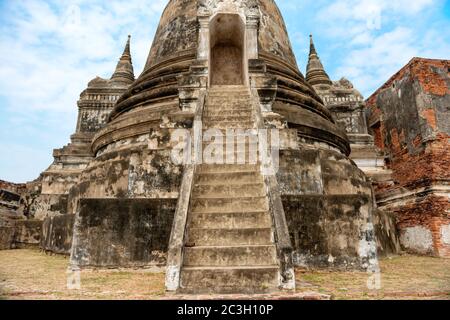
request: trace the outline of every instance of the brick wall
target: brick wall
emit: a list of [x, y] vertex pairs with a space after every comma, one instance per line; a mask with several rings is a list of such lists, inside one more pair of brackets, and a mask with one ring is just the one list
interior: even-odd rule
[[[375, 143], [389, 155], [389, 167], [393, 172], [394, 185], [380, 185], [376, 192], [387, 198], [389, 193], [401, 194], [397, 201], [389, 206], [396, 214], [399, 226], [403, 233], [405, 242], [411, 243], [423, 241], [428, 237], [420, 232], [426, 232], [432, 239], [432, 250], [435, 255], [450, 257], [450, 244], [447, 240], [447, 227], [450, 223], [450, 206], [449, 195], [445, 188], [450, 180], [450, 88], [450, 78], [449, 74], [450, 60], [435, 60], [415, 58], [394, 76], [367, 100], [368, 122], [375, 137]], [[416, 243], [419, 247], [425, 243]]]

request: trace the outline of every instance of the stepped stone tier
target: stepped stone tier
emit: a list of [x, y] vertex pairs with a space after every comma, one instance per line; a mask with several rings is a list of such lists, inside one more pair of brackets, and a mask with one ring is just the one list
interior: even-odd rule
[[384, 183], [389, 180], [392, 172], [386, 169], [385, 156], [383, 152], [375, 146], [374, 137], [370, 135], [366, 117], [366, 104], [362, 95], [353, 85], [348, 79], [342, 78], [338, 81], [331, 81], [319, 57], [311, 34], [310, 38], [311, 44], [306, 77], [308, 82], [313, 86], [315, 90], [322, 99], [324, 104], [332, 114], [338, 126], [346, 132], [351, 144], [351, 153], [350, 157], [358, 166], [362, 170], [376, 183], [380, 182]]

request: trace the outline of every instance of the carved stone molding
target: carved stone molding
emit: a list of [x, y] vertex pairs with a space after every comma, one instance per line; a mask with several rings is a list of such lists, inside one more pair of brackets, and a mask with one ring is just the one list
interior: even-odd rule
[[213, 15], [219, 12], [233, 12], [241, 14], [245, 16], [252, 16], [259, 17], [260, 13], [257, 1], [255, 0], [198, 0], [198, 15], [204, 16], [205, 15]]

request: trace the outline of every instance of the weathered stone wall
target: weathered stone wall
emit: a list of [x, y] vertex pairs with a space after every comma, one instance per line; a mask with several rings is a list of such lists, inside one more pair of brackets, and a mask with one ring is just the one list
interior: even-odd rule
[[360, 194], [370, 197], [372, 193], [371, 187], [371, 183], [367, 181], [362, 171], [358, 169], [354, 163], [339, 152], [335, 150], [317, 149], [315, 150], [301, 147], [297, 150], [282, 150], [280, 153], [280, 167], [277, 176], [280, 187], [283, 195], [298, 195], [321, 194], [325, 195], [348, 194]]
[[280, 155], [280, 169], [277, 175], [278, 181], [282, 194], [287, 195], [321, 194], [323, 194], [323, 184], [320, 160], [320, 151], [316, 150], [309, 150], [290, 150], [282, 151]]
[[368, 100], [368, 109], [369, 123], [376, 138], [377, 145], [389, 155], [389, 167], [393, 172], [394, 184], [378, 185], [377, 192], [378, 201], [381, 206], [395, 213], [402, 234], [401, 238], [402, 244], [408, 251], [443, 256], [450, 256], [450, 246], [442, 240], [442, 228], [450, 224], [450, 195], [448, 191], [448, 185], [450, 181], [450, 111], [450, 76], [448, 72], [450, 64], [449, 60], [433, 60], [416, 58], [395, 75]]
[[42, 221], [36, 220], [9, 220], [8, 224], [4, 221], [0, 225], [0, 250], [5, 250], [38, 246], [40, 240], [40, 236], [42, 225]]
[[283, 196], [283, 202], [292, 242], [295, 248], [294, 261], [297, 266], [306, 266], [311, 267], [362, 270], [373, 267], [377, 260], [377, 252], [374, 227], [372, 219], [372, 207], [370, 198], [357, 195], [342, 195], [328, 196], [309, 195], [305, 196]]
[[[171, 158], [170, 142], [171, 138], [170, 130], [153, 128], [154, 124], [150, 122], [146, 128], [147, 133], [118, 141], [100, 149], [97, 153], [97, 157], [81, 175], [81, 183], [71, 189], [69, 196], [68, 213], [76, 213], [78, 209], [78, 200], [84, 198], [116, 198], [123, 199], [127, 198], [172, 199], [177, 199], [182, 175], [182, 168], [174, 164]], [[156, 117], [162, 116], [151, 113]], [[113, 133], [116, 137], [119, 133]]]
[[0, 250], [8, 250], [13, 249], [14, 243], [15, 228], [11, 226], [0, 226]]
[[17, 220], [14, 226], [15, 228], [14, 245], [16, 248], [20, 248], [32, 246], [35, 247], [39, 245], [42, 226], [42, 221], [38, 220]]
[[45, 251], [57, 254], [70, 255], [72, 243], [75, 215], [70, 214], [68, 215], [62, 215], [51, 217], [46, 218], [43, 222], [41, 235], [40, 240], [40, 248]]
[[[105, 106], [94, 108], [91, 105], [91, 108], [87, 108], [80, 110], [79, 115], [79, 131], [83, 133], [96, 133], [106, 125], [107, 121], [112, 110], [112, 107], [108, 106]], [[109, 98], [111, 99], [113, 95], [108, 95], [103, 99]], [[114, 101], [109, 100], [110, 103]], [[93, 97], [94, 100], [97, 96]]]
[[147, 150], [130, 150], [109, 154], [99, 157], [96, 163], [83, 173], [83, 182], [70, 191], [69, 213], [76, 213], [78, 208], [78, 200], [84, 198], [117, 198], [121, 199], [130, 198], [150, 198], [155, 199], [160, 198], [164, 199], [166, 198], [177, 199], [178, 195], [178, 189], [181, 182], [181, 169], [177, 166], [172, 165], [169, 151], [154, 152]]
[[[62, 171], [57, 173], [53, 171], [50, 175], [46, 173], [42, 179], [42, 194], [47, 195], [62, 195], [67, 194], [68, 190], [75, 185], [78, 181], [79, 172], [77, 173], [72, 173], [68, 170], [66, 170], [70, 172], [64, 172], [64, 170], [60, 170]], [[81, 171], [82, 168], [75, 168]]]
[[[301, 266], [343, 269], [364, 270], [375, 265], [377, 260], [377, 253], [374, 222], [371, 217], [374, 209], [371, 183], [367, 181], [362, 171], [357, 168], [355, 164], [336, 149], [317, 143], [314, 149], [300, 143], [297, 149], [285, 150], [280, 151], [280, 167], [277, 178], [283, 199], [283, 203], [290, 234], [295, 250], [295, 264]], [[282, 140], [282, 145], [291, 143]]]
[[356, 106], [345, 105], [340, 107], [338, 106], [332, 109], [335, 117], [336, 122], [341, 129], [345, 130], [349, 134], [367, 134], [367, 127], [365, 119], [365, 114], [363, 110], [363, 106], [356, 104]]
[[71, 260], [72, 265], [80, 267], [130, 267], [163, 266], [166, 262], [166, 256], [177, 200], [121, 199], [82, 199], [80, 211], [75, 220], [74, 239]]
[[66, 214], [67, 212], [67, 201], [68, 197], [67, 195], [53, 194], [42, 194], [35, 198], [34, 198], [29, 210], [32, 212], [32, 217], [39, 220], [44, 220], [45, 218], [57, 215]]
[[397, 229], [397, 223], [395, 217], [392, 213], [379, 210], [375, 210], [373, 215], [374, 219], [375, 232], [377, 241], [378, 253], [378, 257], [384, 257], [401, 253], [401, 246], [400, 242], [399, 233]]

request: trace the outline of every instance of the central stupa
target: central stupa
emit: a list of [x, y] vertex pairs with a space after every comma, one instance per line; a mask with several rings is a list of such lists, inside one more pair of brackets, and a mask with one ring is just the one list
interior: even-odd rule
[[[69, 206], [76, 217], [71, 261], [73, 267], [108, 267], [165, 266], [167, 271], [167, 291], [195, 293], [256, 293], [295, 289], [295, 266], [366, 270], [376, 266], [377, 258], [372, 218], [373, 202], [371, 185], [364, 175], [348, 157], [350, 150], [347, 134], [337, 127], [329, 111], [299, 70], [280, 11], [273, 0], [171, 0], [164, 11], [144, 70], [141, 75], [118, 100], [106, 126], [95, 135], [92, 144], [93, 159], [81, 175], [80, 183], [70, 191]], [[174, 148], [173, 133], [180, 129], [189, 130], [194, 139], [202, 136], [203, 130], [196, 130], [200, 122], [204, 130], [211, 129], [221, 132], [239, 129], [254, 131], [273, 128], [279, 136], [280, 148], [275, 174], [269, 173], [260, 161], [222, 164], [195, 163], [175, 164], [171, 156]], [[232, 155], [240, 152], [231, 148]]]

